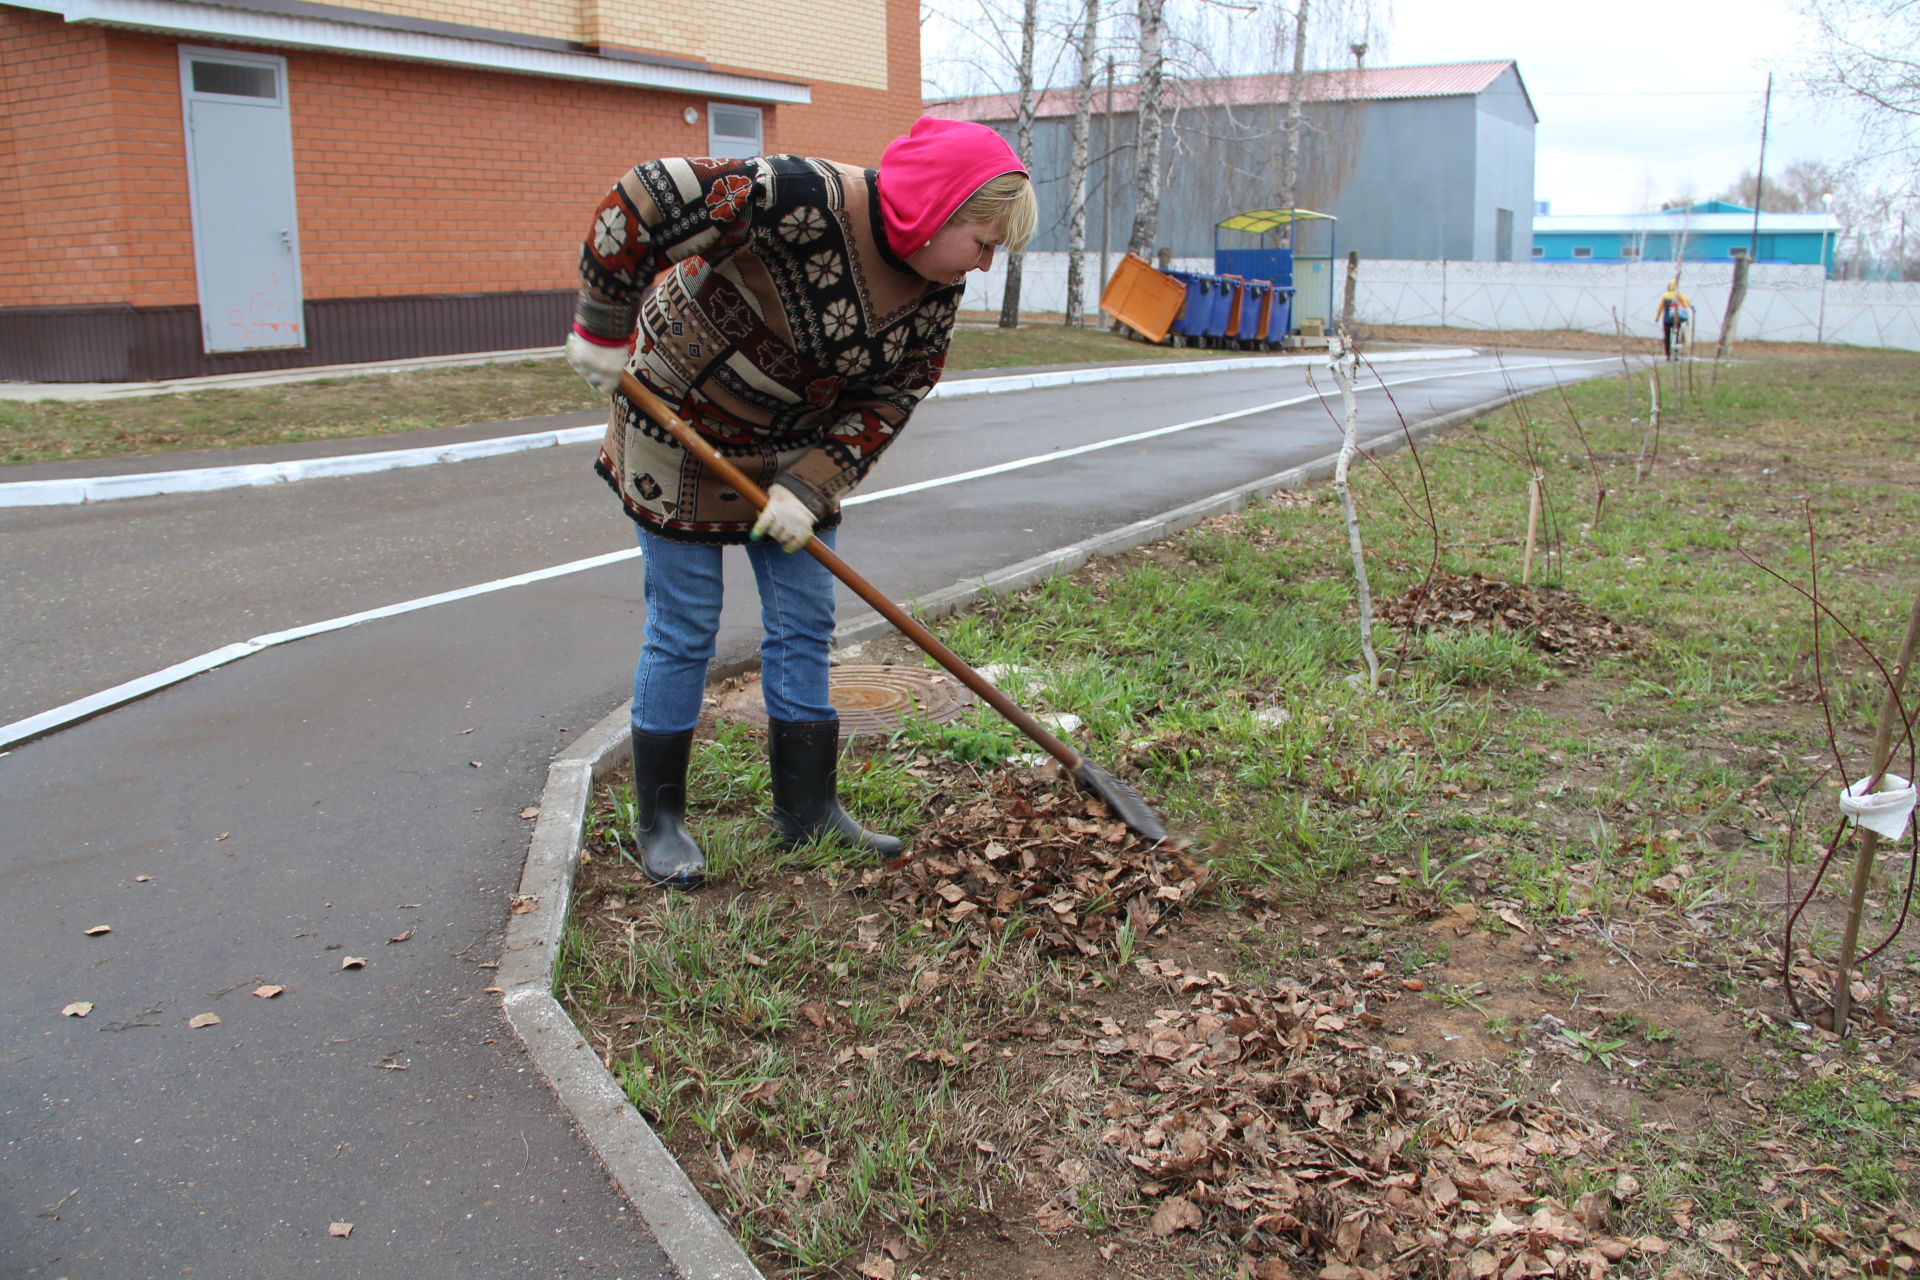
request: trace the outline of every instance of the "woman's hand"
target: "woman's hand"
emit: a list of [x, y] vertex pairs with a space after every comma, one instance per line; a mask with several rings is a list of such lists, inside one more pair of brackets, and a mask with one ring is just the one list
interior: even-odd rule
[[627, 363], [628, 351], [625, 345], [603, 345], [588, 340], [576, 332], [569, 334], [565, 344], [565, 356], [570, 366], [598, 391], [609, 394], [616, 388]]
[[813, 537], [814, 518], [810, 509], [788, 487], [775, 483], [767, 489], [767, 502], [751, 530], [754, 540], [769, 536], [787, 552], [794, 552], [803, 548]]

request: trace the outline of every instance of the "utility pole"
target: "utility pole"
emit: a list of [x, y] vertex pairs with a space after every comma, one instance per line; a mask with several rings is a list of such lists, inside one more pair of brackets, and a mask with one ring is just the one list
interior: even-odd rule
[[1757, 243], [1760, 214], [1763, 202], [1764, 184], [1764, 168], [1770, 118], [1770, 103], [1773, 74], [1769, 72], [1763, 106], [1763, 124], [1756, 182], [1754, 215], [1748, 256], [1750, 263], [1757, 260]]
[[1763, 121], [1759, 164], [1754, 201], [1754, 214], [1748, 254], [1743, 259], [1737, 258], [1733, 265], [1733, 277], [1715, 356], [1716, 361], [1730, 356], [1737, 318], [1747, 290], [1750, 270], [1757, 258], [1757, 241], [1764, 180], [1764, 166], [1770, 111], [1772, 73], [1769, 73], [1763, 108]]

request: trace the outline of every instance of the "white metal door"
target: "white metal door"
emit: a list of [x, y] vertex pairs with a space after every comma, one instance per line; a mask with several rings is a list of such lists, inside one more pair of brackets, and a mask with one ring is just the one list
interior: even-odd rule
[[284, 58], [182, 46], [180, 53], [194, 245], [204, 349], [210, 353], [307, 346], [300, 276], [292, 147]]

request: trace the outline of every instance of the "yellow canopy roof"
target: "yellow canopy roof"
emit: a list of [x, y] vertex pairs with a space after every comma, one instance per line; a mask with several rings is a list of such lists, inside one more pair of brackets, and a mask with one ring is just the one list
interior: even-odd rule
[[1222, 220], [1215, 225], [1219, 228], [1256, 234], [1262, 234], [1299, 221], [1316, 220], [1336, 221], [1335, 216], [1304, 209], [1264, 209], [1243, 212]]

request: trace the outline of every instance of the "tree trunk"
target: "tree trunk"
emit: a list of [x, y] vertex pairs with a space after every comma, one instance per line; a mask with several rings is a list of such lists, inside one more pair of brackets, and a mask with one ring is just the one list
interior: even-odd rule
[[1160, 165], [1163, 127], [1162, 114], [1165, 72], [1165, 0], [1137, 0], [1140, 75], [1136, 91], [1137, 111], [1136, 178], [1137, 205], [1128, 251], [1151, 260], [1158, 229], [1160, 195]]
[[1094, 53], [1099, 0], [1084, 0], [1083, 19], [1076, 43], [1078, 67], [1068, 183], [1069, 254], [1065, 324], [1070, 327], [1083, 327], [1087, 307], [1085, 296], [1087, 229], [1087, 190], [1093, 91], [1096, 68]]
[[1716, 351], [1715, 360], [1727, 359], [1731, 352], [1736, 320], [1747, 290], [1749, 265], [1749, 259], [1744, 255], [1735, 258], [1733, 279]]
[[[1036, 107], [1035, 73], [1034, 68], [1038, 0], [1024, 0], [1020, 62], [1017, 70], [1019, 94], [1016, 122], [1016, 150], [1025, 163], [1032, 164], [1033, 121]], [[999, 326], [1004, 329], [1017, 328], [1019, 324], [1023, 253], [1008, 254]]]
[[1379, 685], [1379, 662], [1370, 637], [1373, 620], [1370, 587], [1361, 533], [1349, 483], [1350, 463], [1358, 451], [1357, 409], [1354, 388], [1358, 372], [1358, 358], [1349, 345], [1337, 336], [1329, 340], [1331, 371], [1341, 393], [1343, 405], [1342, 425], [1343, 431], [1342, 446], [1336, 461], [1334, 485], [1342, 503], [1358, 599], [1361, 652], [1367, 668], [1368, 687], [1373, 688]]
[[[1288, 103], [1285, 125], [1285, 139], [1279, 207], [1290, 210], [1298, 206], [1298, 177], [1301, 140], [1306, 40], [1309, 12], [1309, 0], [1297, 0], [1294, 26], [1291, 74], [1289, 80]], [[1284, 232], [1286, 247], [1292, 247], [1294, 242], [1294, 224], [1289, 220]]]
[[1359, 258], [1356, 250], [1351, 250], [1348, 257], [1346, 277], [1344, 285], [1342, 311], [1339, 325], [1341, 333], [1350, 337], [1354, 321], [1356, 284]]

